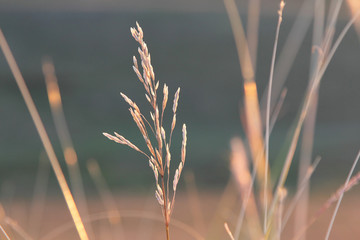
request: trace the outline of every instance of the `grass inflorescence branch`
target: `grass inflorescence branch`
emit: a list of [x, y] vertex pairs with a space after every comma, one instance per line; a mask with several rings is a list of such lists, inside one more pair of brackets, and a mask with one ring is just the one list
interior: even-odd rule
[[[158, 96], [157, 91], [160, 84], [155, 78], [155, 74], [151, 62], [151, 57], [147, 45], [143, 39], [143, 31], [137, 22], [137, 28], [131, 28], [131, 33], [133, 37], [139, 44], [138, 52], [141, 60], [141, 71], [136, 56], [133, 57], [133, 70], [144, 87], [146, 100], [150, 103], [150, 114], [151, 120], [148, 120], [141, 112], [137, 104], [123, 93], [120, 93], [123, 98], [130, 106], [129, 110], [132, 117], [144, 139], [147, 147], [146, 151], [141, 150], [137, 146], [121, 135], [115, 132], [114, 135], [103, 133], [105, 137], [118, 143], [126, 145], [135, 150], [141, 153], [148, 159], [150, 167], [154, 174], [156, 187], [155, 196], [162, 209], [166, 231], [166, 237], [170, 240], [169, 229], [170, 218], [173, 211], [177, 187], [185, 162], [186, 153], [187, 135], [186, 125], [183, 123], [182, 130], [181, 160], [174, 174], [173, 181], [170, 181], [171, 171], [170, 173], [171, 152], [170, 152], [172, 136], [176, 125], [176, 117], [180, 91], [180, 87], [175, 91], [172, 109], [172, 120], [168, 136], [163, 124], [164, 113], [167, 106], [169, 95], [168, 85], [163, 84], [163, 95], [161, 105], [159, 106]], [[153, 134], [153, 138], [148, 134]], [[171, 188], [172, 194], [169, 193]], [[172, 182], [172, 188], [170, 187]]]

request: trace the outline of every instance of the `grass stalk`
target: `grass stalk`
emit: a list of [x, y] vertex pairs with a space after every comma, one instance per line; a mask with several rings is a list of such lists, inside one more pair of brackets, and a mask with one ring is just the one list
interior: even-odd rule
[[[268, 179], [269, 157], [269, 150], [270, 128], [270, 114], [271, 98], [271, 94], [273, 82], [274, 72], [275, 60], [276, 58], [278, 41], [283, 11], [285, 4], [283, 0], [281, 0], [279, 9], [278, 14], [278, 22], [277, 24], [275, 38], [271, 63], [269, 80], [267, 97], [266, 116], [265, 139], [265, 164], [264, 187], [264, 223], [263, 227], [264, 235], [266, 232], [267, 221], [268, 207], [268, 196], [267, 192], [269, 192]], [[271, 190], [271, 185], [270, 188]]]
[[[246, 39], [240, 15], [234, 0], [224, 0], [224, 2], [228, 15], [232, 29], [239, 59], [240, 66], [244, 82], [244, 106], [246, 123], [246, 127], [245, 131], [248, 138], [252, 155], [252, 160], [257, 172], [256, 177], [261, 189], [261, 193], [265, 191], [264, 180], [265, 173], [268, 169], [265, 170], [265, 162], [264, 147], [261, 118], [260, 117], [260, 112], [257, 89], [254, 77], [255, 76], [250, 54], [248, 43]], [[272, 196], [271, 192], [267, 191], [267, 195], [271, 200]], [[262, 199], [263, 208], [264, 206], [264, 199]], [[270, 179], [270, 174], [268, 171], [268, 176]]]
[[33, 238], [20, 226], [19, 225], [16, 221], [11, 218], [7, 216], [4, 217], [4, 222], [14, 230], [22, 239], [27, 240], [33, 240]]
[[[338, 211], [342, 200], [345, 192], [343, 191], [342, 191], [339, 197], [334, 211], [325, 237], [325, 240], [328, 240], [336, 217]], [[347, 188], [352, 175], [357, 164], [360, 158], [360, 151], [359, 151], [355, 160], [353, 164], [345, 182], [344, 186], [345, 190]]]
[[0, 223], [0, 229], [3, 234], [7, 240], [10, 240], [10, 238]]
[[78, 233], [81, 240], [89, 240], [88, 236], [82, 221], [76, 205], [61, 168], [58, 160], [56, 156], [42, 121], [28, 89], [19, 68], [11, 51], [9, 47], [5, 37], [1, 29], [0, 30], [0, 45], [3, 52], [15, 79], [19, 89], [23, 97], [40, 137], [53, 169], [70, 212]]
[[165, 130], [163, 126], [163, 115], [167, 105], [168, 97], [168, 87], [164, 83], [163, 92], [163, 98], [162, 105], [159, 107], [157, 91], [159, 86], [159, 81], [155, 81], [155, 76], [148, 47], [143, 38], [144, 36], [142, 28], [136, 22], [136, 28], [130, 28], [133, 38], [138, 42], [140, 46], [138, 50], [141, 59], [142, 73], [141, 75], [137, 60], [135, 56], [133, 58], [133, 69], [146, 92], [145, 96], [151, 107], [150, 115], [152, 120], [153, 126], [151, 129], [154, 134], [155, 141], [150, 138], [147, 130], [147, 126], [144, 122], [148, 122], [135, 102], [134, 102], [124, 94], [120, 93], [123, 98], [130, 106], [129, 111], [141, 134], [144, 139], [150, 153], [146, 154], [135, 145], [119, 134], [114, 132], [115, 136], [105, 133], [102, 134], [109, 139], [116, 142], [127, 146], [141, 153], [148, 158], [149, 164], [154, 174], [156, 186], [155, 196], [162, 210], [166, 233], [166, 240], [170, 239], [169, 227], [171, 214], [174, 206], [177, 187], [185, 162], [186, 155], [187, 135], [186, 125], [183, 123], [182, 132], [181, 160], [174, 174], [172, 188], [172, 199], [170, 202], [169, 187], [170, 169], [171, 155], [170, 151], [172, 135], [176, 125], [176, 116], [180, 91], [179, 87], [174, 96], [172, 111], [173, 117], [169, 132], [169, 138], [167, 139]]
[[[313, 11], [313, 0], [304, 0], [297, 15], [294, 23], [291, 28], [290, 32], [287, 37], [280, 53], [279, 54], [276, 66], [275, 65], [274, 77], [276, 80], [273, 84], [272, 93], [272, 97], [271, 101], [274, 105], [276, 100], [281, 93], [290, 71], [301, 46], [312, 21], [313, 14], [309, 14]], [[267, 94], [263, 94], [260, 102], [262, 119], [265, 119], [266, 113], [266, 108]], [[268, 85], [265, 91], [266, 93], [268, 90]], [[271, 105], [271, 110], [273, 107]]]
[[320, 157], [317, 157], [314, 162], [307, 170], [306, 174], [299, 185], [298, 190], [297, 190], [295, 195], [287, 208], [287, 209], [283, 218], [282, 223], [282, 227], [281, 231], [283, 231], [290, 218], [290, 217], [301, 198], [308, 185], [310, 179], [319, 163], [321, 159]]
[[[348, 182], [339, 188], [338, 189], [323, 205], [312, 217], [304, 227], [297, 233], [295, 235], [292, 239], [292, 240], [296, 240], [300, 239], [310, 226], [315, 223], [324, 212], [329, 209], [332, 204], [339, 201], [339, 200], [341, 196], [341, 199], [345, 192], [348, 192], [349, 190], [360, 182], [360, 172], [359, 172], [351, 178]], [[359, 158], [360, 150], [353, 164], [359, 160]], [[351, 168], [350, 173], [354, 170], [352, 169]]]
[[284, 88], [281, 93], [276, 105], [273, 110], [270, 122], [269, 130], [269, 134], [271, 134], [272, 131], [278, 118], [284, 102], [288, 92], [287, 88]]
[[[356, 0], [347, 0], [347, 4], [351, 12], [352, 16], [355, 16], [357, 12], [360, 8], [360, 1]], [[359, 39], [360, 39], [360, 20], [359, 20], [355, 22], [355, 25]]]
[[331, 60], [334, 55], [336, 50], [353, 23], [359, 15], [360, 11], [356, 16], [351, 19], [344, 28], [330, 50], [328, 55], [325, 58], [320, 68], [314, 78], [313, 82], [311, 86], [308, 90], [305, 97], [300, 113], [294, 125], [293, 130], [292, 138], [290, 142], [289, 149], [287, 153], [281, 174], [275, 191], [274, 198], [269, 211], [269, 220], [274, 213], [275, 208], [277, 204], [278, 199], [279, 189], [283, 187], [285, 183], [293, 158], [296, 148], [302, 126], [310, 105], [314, 96], [314, 93], [318, 87], [323, 76]]
[[224, 225], [224, 227], [227, 233], [231, 240], [235, 240], [235, 239], [232, 233], [229, 228], [228, 224], [225, 222]]
[[256, 74], [257, 59], [258, 41], [259, 29], [260, 15], [260, 11], [261, 7], [260, 4], [261, 0], [250, 0], [252, 1], [248, 1], [248, 11], [247, 32], [247, 41], [249, 45], [249, 51], [252, 62], [253, 69], [254, 73], [254, 77]]
[[[294, 229], [296, 233], [306, 222], [307, 220], [310, 181], [307, 181], [303, 187], [301, 183], [306, 176], [311, 163], [312, 154], [316, 121], [318, 100], [318, 88], [315, 93], [307, 116], [304, 122], [304, 126], [301, 143], [299, 164], [298, 185], [298, 190], [302, 190], [301, 198], [296, 208]], [[320, 52], [316, 50], [316, 46], [320, 46], [323, 39], [325, 12], [325, 4], [324, 0], [316, 0], [314, 3], [314, 17], [313, 38], [312, 43], [313, 49], [311, 57], [310, 71], [309, 82], [308, 86], [310, 87], [314, 78], [313, 75], [316, 74], [323, 57]], [[303, 239], [307, 239], [305, 235]]]
[[[55, 125], [56, 131], [60, 141], [69, 175], [70, 184], [72, 188], [74, 195], [75, 201], [77, 204], [80, 214], [81, 215], [85, 216], [89, 215], [88, 210], [84, 187], [79, 166], [77, 154], [74, 148], [71, 137], [69, 129], [67, 125], [62, 103], [60, 90], [55, 72], [55, 68], [52, 61], [49, 57], [45, 57], [43, 61], [42, 66], [43, 74], [45, 79], [50, 107]], [[94, 235], [91, 225], [86, 226], [87, 231], [92, 239]]]
[[237, 184], [241, 198], [241, 209], [237, 219], [234, 235], [236, 239], [239, 239], [243, 221], [246, 216], [250, 227], [249, 232], [255, 240], [262, 237], [262, 233], [260, 220], [256, 202], [253, 190], [253, 184], [255, 179], [255, 175], [256, 167], [253, 168], [253, 172], [251, 175], [249, 170], [248, 161], [245, 148], [241, 139], [239, 138], [233, 138], [231, 141], [231, 170]]
[[163, 206], [164, 215], [164, 219], [166, 234], [166, 239], [169, 240], [170, 240], [169, 225], [170, 216], [168, 205], [168, 198], [166, 194], [165, 187], [165, 183], [164, 176], [161, 176], [161, 184], [163, 196], [164, 203]]
[[281, 239], [281, 235], [282, 231], [281, 232], [283, 221], [282, 223], [283, 217], [283, 212], [285, 203], [285, 199], [287, 196], [287, 191], [284, 187], [281, 191], [279, 199], [279, 205], [277, 213], [277, 221], [276, 228], [277, 226], [276, 233], [276, 239], [279, 240]]

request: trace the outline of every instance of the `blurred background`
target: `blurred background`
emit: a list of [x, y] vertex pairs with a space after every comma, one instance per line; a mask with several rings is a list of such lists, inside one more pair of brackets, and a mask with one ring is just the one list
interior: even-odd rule
[[[86, 160], [97, 159], [106, 180], [113, 192], [122, 193], [148, 192], [153, 183], [152, 173], [145, 158], [128, 147], [110, 142], [101, 133], [117, 131], [140, 147], [144, 147], [143, 140], [128, 111], [128, 106], [119, 95], [121, 90], [144, 110], [147, 106], [143, 88], [132, 70], [132, 56], [137, 54], [137, 44], [131, 36], [129, 29], [138, 21], [142, 27], [151, 55], [157, 80], [169, 86], [170, 102], [178, 86], [181, 90], [172, 156], [175, 162], [180, 158], [181, 136], [181, 125], [185, 121], [188, 131], [188, 147], [186, 168], [194, 173], [196, 183], [201, 190], [222, 190], [230, 177], [229, 164], [229, 142], [232, 137], [245, 135], [240, 120], [240, 108], [243, 96], [243, 85], [235, 44], [223, 1], [187, 0], [179, 1], [152, 0], [120, 1], [110, 0], [50, 1], [12, 1], [0, 0], [0, 26], [9, 43], [44, 122], [59, 159], [63, 164], [64, 160], [49, 107], [41, 64], [44, 56], [52, 57], [59, 83], [65, 115], [79, 160], [87, 194], [91, 195], [95, 190], [86, 168]], [[313, 157], [321, 156], [322, 160], [314, 176], [314, 188], [324, 187], [334, 189], [344, 181], [358, 150], [360, 141], [360, 80], [360, 40], [352, 27], [338, 49], [324, 77], [320, 89], [318, 112], [316, 123]], [[30, 116], [3, 55], [0, 55], [0, 190], [2, 199], [32, 195], [40, 157], [43, 148]], [[312, 29], [310, 25], [285, 84], [289, 91], [270, 139], [270, 159], [272, 166], [280, 166], [276, 160], [289, 128], [301, 104], [308, 82]], [[259, 30], [259, 43], [256, 79], [260, 99], [263, 94], [269, 77], [270, 65], [277, 18], [278, 1], [268, 1], [262, 3]], [[303, 1], [289, 0], [286, 6], [279, 41], [279, 55], [293, 26], [295, 17]], [[349, 19], [349, 11], [344, 4], [337, 26], [337, 35]], [[289, 180], [289, 186], [296, 184], [298, 154], [296, 154]], [[238, 1], [239, 9], [245, 23], [247, 18], [247, 1]], [[49, 194], [59, 194], [55, 178], [51, 172]], [[170, 126], [171, 115], [169, 111], [164, 125]]]

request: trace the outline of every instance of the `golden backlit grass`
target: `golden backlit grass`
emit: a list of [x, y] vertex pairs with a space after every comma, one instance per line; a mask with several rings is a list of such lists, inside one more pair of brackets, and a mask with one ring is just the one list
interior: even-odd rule
[[[286, 96], [286, 90], [281, 84], [273, 85], [277, 81], [276, 68], [284, 67], [281, 61], [276, 61], [280, 25], [283, 20], [284, 1], [279, 1], [278, 22], [275, 28], [275, 37], [269, 76], [269, 82], [265, 96], [265, 104], [260, 104], [255, 72], [258, 37], [259, 11], [259, 1], [253, 1], [249, 6], [248, 28], [245, 30], [234, 0], [224, 0], [234, 35], [243, 82], [243, 115], [246, 138], [235, 138], [231, 140], [230, 168], [236, 188], [229, 184], [222, 197], [218, 213], [211, 225], [218, 229], [208, 229], [208, 240], [217, 235], [219, 226], [232, 240], [249, 239], [280, 240], [284, 235], [284, 231], [290, 220], [296, 207], [298, 207], [295, 217], [295, 232], [286, 236], [287, 239], [302, 239], [310, 227], [336, 202], [336, 205], [325, 233], [325, 240], [329, 239], [344, 194], [360, 182], [360, 173], [353, 174], [360, 157], [359, 151], [345, 182], [320, 208], [309, 220], [300, 212], [307, 212], [310, 204], [308, 195], [311, 176], [319, 163], [320, 157], [311, 162], [318, 96], [318, 92], [323, 76], [339, 45], [352, 25], [358, 21], [360, 2], [351, 0], [347, 2], [353, 16], [339, 34], [335, 35], [338, 17], [343, 1], [331, 1], [330, 11], [326, 14], [323, 0], [314, 1], [314, 32], [308, 89], [304, 94], [304, 98], [297, 116], [289, 130], [289, 137], [284, 145], [284, 156], [279, 160], [283, 163], [280, 175], [270, 176], [270, 135]], [[162, 216], [144, 211], [120, 210], [103, 177], [98, 163], [94, 160], [88, 161], [88, 170], [102, 199], [103, 208], [107, 211], [94, 214], [89, 214], [76, 152], [73, 146], [63, 111], [60, 90], [55, 74], [55, 69], [51, 61], [47, 59], [43, 63], [43, 71], [46, 81], [49, 101], [66, 163], [70, 174], [70, 183], [75, 196], [74, 200], [50, 141], [24, 80], [3, 34], [0, 29], [0, 46], [10, 67], [42, 141], [71, 215], [72, 222], [56, 227], [41, 239], [52, 239], [75, 227], [81, 240], [96, 238], [91, 223], [105, 219], [113, 230], [106, 235], [115, 238], [125, 239], [124, 218], [148, 219], [165, 225], [166, 240], [170, 240], [170, 225], [195, 239], [203, 240], [206, 233], [205, 221], [200, 210], [202, 206], [193, 175], [187, 175], [188, 189], [192, 206], [185, 209], [191, 211], [195, 226], [202, 230], [197, 231], [188, 223], [184, 223], [171, 217], [174, 211], [175, 196], [186, 158], [187, 133], [186, 124], [182, 125], [182, 140], [179, 161], [176, 165], [174, 173], [170, 170], [172, 138], [176, 126], [180, 89], [175, 92], [171, 111], [171, 125], [166, 128], [163, 121], [168, 104], [169, 90], [165, 83], [162, 88], [162, 100], [158, 92], [160, 84], [156, 79], [148, 47], [145, 42], [142, 28], [137, 24], [136, 28], [131, 28], [131, 34], [139, 44], [140, 64], [133, 56], [133, 69], [145, 91], [145, 96], [150, 108], [150, 118], [146, 117], [135, 102], [123, 93], [122, 97], [129, 106], [129, 111], [145, 142], [147, 150], [142, 149], [118, 133], [110, 134], [104, 133], [105, 137], [113, 141], [130, 147], [146, 158], [155, 178], [155, 197], [161, 208]], [[300, 144], [302, 139], [302, 157], [297, 191], [292, 197], [288, 192], [286, 184], [295, 153]], [[11, 239], [2, 225], [7, 224], [24, 240], [33, 238], [4, 212], [0, 204], [0, 230], [6, 239]], [[290, 39], [289, 41], [296, 50], [300, 43]], [[302, 24], [304, 36], [308, 21]], [[238, 204], [234, 201], [236, 193], [240, 195]], [[310, 6], [309, 1], [305, 1], [303, 6]]]

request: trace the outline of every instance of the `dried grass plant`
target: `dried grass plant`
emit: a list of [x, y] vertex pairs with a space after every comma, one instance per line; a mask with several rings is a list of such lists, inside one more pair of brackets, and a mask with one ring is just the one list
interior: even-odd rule
[[[231, 240], [249, 239], [280, 240], [291, 216], [295, 215], [295, 229], [292, 239], [305, 239], [307, 230], [323, 213], [336, 203], [325, 237], [326, 240], [330, 238], [335, 219], [344, 194], [360, 182], [360, 172], [353, 174], [360, 157], [359, 151], [344, 184], [339, 188], [308, 221], [306, 213], [308, 209], [310, 179], [319, 163], [320, 156], [311, 161], [319, 87], [324, 74], [340, 43], [349, 29], [358, 18], [360, 11], [360, 6], [356, 0], [347, 0], [352, 16], [335, 40], [336, 24], [343, 0], [332, 0], [327, 15], [325, 9], [325, 0], [305, 1], [300, 11], [300, 16], [309, 8], [314, 7], [314, 18], [313, 43], [308, 87], [297, 116], [289, 131], [289, 137], [284, 145], [285, 156], [281, 159], [283, 164], [279, 176], [270, 171], [270, 135], [286, 96], [287, 91], [283, 85], [303, 38], [312, 20], [296, 21], [293, 30], [299, 34], [297, 39], [290, 33], [284, 48], [285, 54], [280, 54], [277, 61], [277, 47], [285, 2], [280, 0], [269, 78], [269, 84], [262, 97], [263, 101], [259, 100], [255, 73], [260, 11], [260, 0], [249, 1], [249, 12], [247, 29], [245, 30], [234, 0], [224, 0], [234, 34], [244, 85], [243, 115], [246, 138], [235, 138], [231, 140], [230, 167], [237, 190], [240, 195], [240, 211], [232, 217], [223, 222], [225, 230]], [[175, 92], [171, 111], [171, 126], [164, 127], [165, 111], [168, 105], [169, 95], [168, 85], [164, 84], [162, 88], [162, 95], [157, 93], [161, 84], [156, 79], [148, 48], [145, 42], [142, 28], [136, 22], [136, 28], [131, 28], [131, 34], [139, 45], [140, 65], [134, 55], [133, 60], [133, 69], [138, 79], [145, 89], [145, 96], [150, 108], [150, 118], [146, 117], [135, 102], [123, 93], [119, 93], [130, 107], [129, 111], [145, 142], [147, 150], [142, 149], [118, 133], [102, 133], [110, 140], [127, 146], [140, 153], [146, 158], [155, 178], [155, 196], [161, 208], [162, 218], [148, 213], [133, 211], [119, 211], [102, 175], [99, 166], [95, 160], [88, 161], [88, 169], [92, 177], [105, 205], [106, 212], [89, 215], [87, 211], [85, 196], [77, 159], [63, 113], [59, 88], [52, 63], [48, 60], [43, 63], [43, 70], [47, 84], [49, 100], [70, 175], [70, 181], [75, 198], [71, 192], [32, 98], [3, 34], [0, 29], [0, 45], [30, 112], [62, 191], [73, 221], [60, 226], [44, 236], [40, 239], [52, 239], [75, 226], [80, 239], [85, 240], [93, 238], [90, 222], [106, 218], [111, 225], [119, 224], [119, 229], [112, 232], [113, 238], [125, 238], [121, 224], [123, 218], [144, 218], [163, 222], [165, 226], [166, 240], [170, 240], [170, 226], [176, 226], [197, 240], [204, 240], [203, 236], [187, 225], [175, 219], [171, 221], [178, 184], [184, 167], [186, 155], [187, 135], [186, 124], [182, 125], [182, 140], [180, 161], [172, 169], [172, 137], [175, 130], [180, 88]], [[34, 239], [9, 216], [8, 217], [0, 203], [0, 231], [5, 239], [12, 239], [3, 226], [10, 229], [23, 239]], [[290, 168], [293, 164], [295, 151], [301, 145], [301, 156], [297, 192], [292, 196], [288, 193], [286, 185]], [[196, 195], [195, 185], [191, 183], [192, 195]], [[202, 219], [201, 213], [194, 212], [198, 219]], [[200, 205], [198, 199], [193, 199], [193, 204]], [[220, 208], [225, 206], [225, 200], [220, 202]], [[189, 181], [193, 181], [192, 174]], [[271, 177], [276, 178], [274, 183]], [[224, 194], [223, 200], [228, 196]]]
[[[232, 224], [236, 227], [233, 235], [229, 223], [225, 223], [225, 229], [231, 239], [242, 239], [247, 236], [251, 239], [280, 239], [284, 228], [295, 207], [298, 206], [297, 211], [303, 213], [307, 211], [307, 205], [308, 191], [310, 178], [320, 159], [318, 157], [311, 165], [312, 146], [316, 112], [318, 90], [323, 76], [339, 45], [352, 24], [356, 21], [360, 13], [360, 9], [354, 10], [355, 3], [349, 1], [353, 16], [340, 33], [338, 37], [334, 42], [334, 33], [342, 1], [332, 1], [327, 21], [325, 26], [325, 2], [321, 0], [313, 2], [305, 1], [303, 10], [314, 4], [314, 32], [311, 71], [308, 88], [298, 115], [289, 131], [290, 137], [284, 145], [285, 153], [282, 170], [279, 176], [275, 176], [277, 180], [276, 185], [271, 184], [269, 168], [269, 140], [271, 131], [283, 102], [286, 89], [282, 87], [283, 82], [279, 84], [273, 89], [274, 76], [277, 46], [285, 2], [281, 0], [278, 12], [278, 22], [276, 30], [268, 87], [263, 97], [264, 101], [259, 104], [254, 71], [256, 63], [254, 55], [249, 54], [257, 51], [251, 48], [256, 46], [247, 42], [250, 36], [246, 37], [242, 21], [234, 0], [224, 0], [234, 35], [244, 82], [244, 105], [243, 118], [245, 122], [244, 127], [252, 159], [252, 172], [247, 162], [247, 152], [243, 146], [242, 139], [234, 139], [231, 143], [232, 154], [231, 159], [231, 168], [241, 196], [241, 208], [236, 221]], [[337, 205], [327, 231], [325, 239], [329, 237], [338, 208], [344, 193], [358, 182], [358, 175], [351, 177], [360, 155], [358, 154], [346, 182], [324, 205], [308, 223], [305, 219], [306, 215], [297, 214], [294, 239], [301, 239], [306, 231], [331, 204], [338, 201]], [[293, 162], [295, 151], [299, 143], [301, 130], [303, 131], [302, 162], [300, 169], [298, 191], [290, 201], [290, 205], [286, 206], [284, 201], [287, 196], [285, 185], [290, 168]], [[277, 93], [282, 93], [274, 107], [272, 101], [275, 90], [275, 99], [278, 98]], [[245, 218], [247, 220], [243, 235], [240, 233]], [[299, 43], [290, 38], [289, 46]], [[254, 34], [254, 29], [247, 29], [248, 34]], [[258, 16], [249, 16], [248, 22], [258, 20], [250, 19]], [[258, 7], [256, 3], [249, 3], [250, 7]], [[260, 118], [260, 110], [265, 113], [263, 119]], [[299, 199], [306, 204], [299, 204]], [[261, 202], [260, 208], [256, 203]], [[258, 229], [262, 225], [262, 231]], [[261, 130], [264, 124], [265, 129]], [[281, 62], [278, 67], [282, 67]], [[258, 184], [258, 188], [253, 187]]]
[[[131, 28], [131, 33], [134, 39], [138, 42], [140, 46], [138, 50], [140, 56], [142, 69], [141, 75], [136, 56], [133, 57], [133, 69], [145, 89], [145, 96], [151, 107], [150, 113], [151, 121], [148, 120], [141, 112], [137, 104], [123, 93], [120, 94], [130, 106], [129, 110], [132, 117], [144, 139], [147, 147], [148, 153], [146, 153], [124, 137], [116, 132], [112, 135], [107, 133], [103, 133], [107, 138], [118, 143], [126, 145], [144, 155], [147, 159], [154, 174], [156, 187], [155, 196], [162, 209], [166, 231], [166, 239], [170, 240], [169, 228], [170, 220], [174, 206], [177, 187], [185, 162], [186, 153], [187, 135], [186, 125], [183, 123], [182, 135], [181, 160], [174, 174], [172, 184], [172, 198], [170, 192], [170, 179], [171, 175], [170, 171], [171, 155], [170, 149], [172, 137], [176, 124], [176, 117], [180, 91], [179, 87], [174, 96], [172, 110], [173, 118], [168, 134], [163, 126], [163, 120], [168, 100], [168, 87], [165, 83], [163, 86], [163, 95], [162, 104], [159, 105], [157, 92], [160, 82], [155, 80], [155, 75], [151, 61], [151, 57], [146, 43], [143, 38], [144, 37], [142, 28], [136, 22], [137, 28]], [[151, 133], [155, 137], [156, 141], [151, 139]]]

